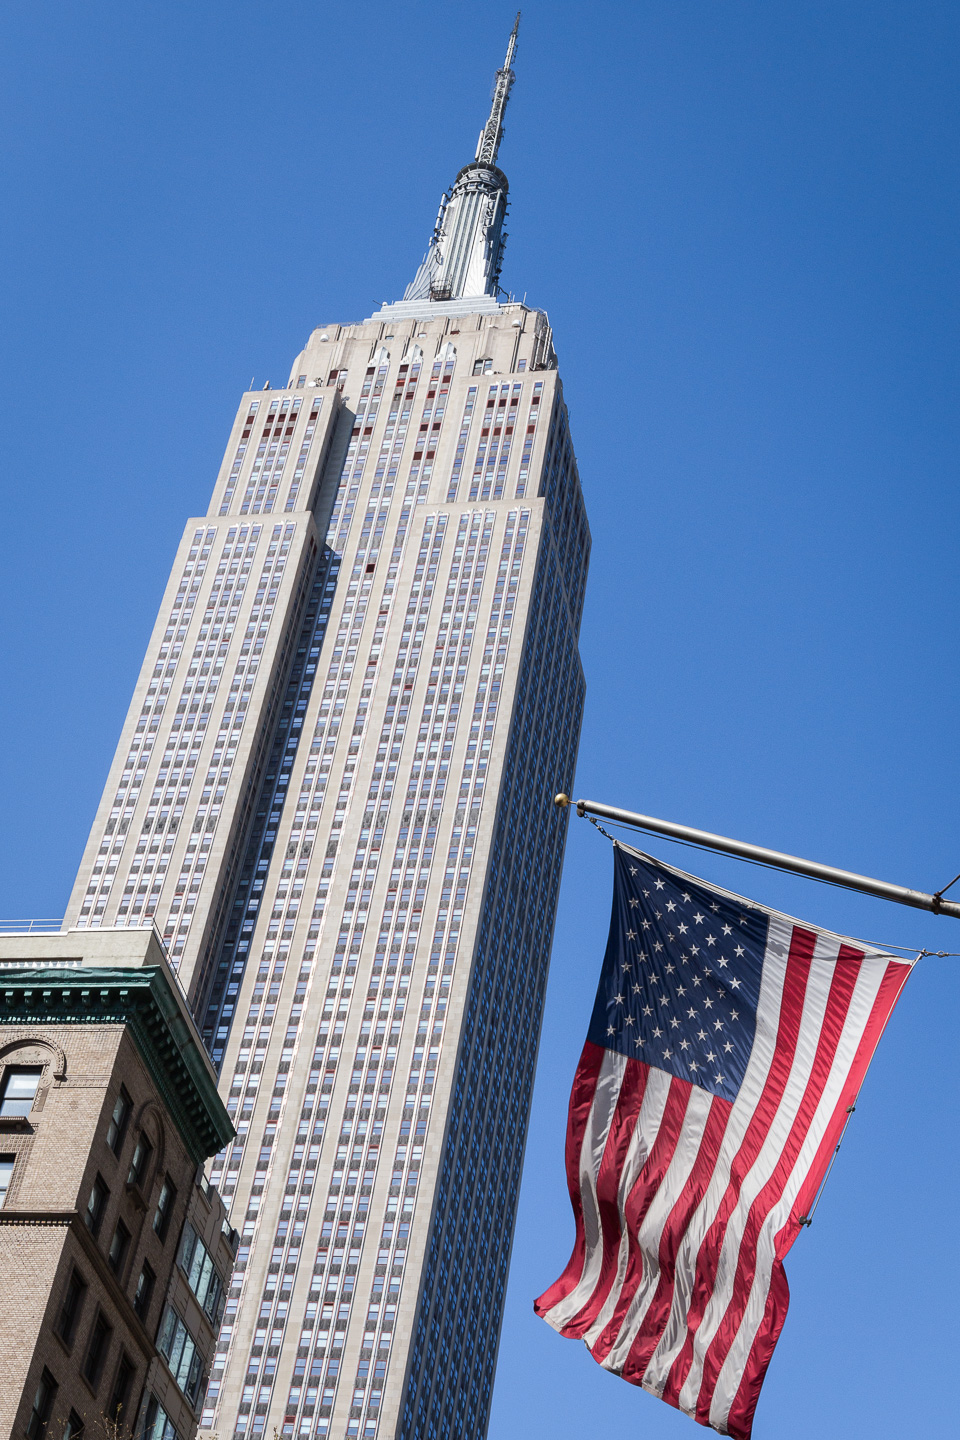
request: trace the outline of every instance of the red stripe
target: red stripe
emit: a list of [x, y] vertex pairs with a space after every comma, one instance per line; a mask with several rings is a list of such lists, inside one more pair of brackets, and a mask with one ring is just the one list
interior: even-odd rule
[[561, 1333], [566, 1337], [581, 1338], [603, 1306], [616, 1274], [621, 1235], [620, 1212], [618, 1198], [619, 1186], [627, 1150], [635, 1131], [649, 1072], [649, 1065], [628, 1057], [615, 1112], [596, 1181], [598, 1204], [602, 1230], [603, 1258], [598, 1282], [591, 1297], [578, 1314], [564, 1326]]
[[714, 1288], [726, 1225], [734, 1209], [744, 1180], [758, 1155], [781, 1100], [788, 1079], [799, 1032], [803, 999], [817, 934], [794, 926], [785, 973], [776, 1044], [764, 1087], [739, 1149], [731, 1164], [730, 1178], [716, 1215], [698, 1251], [687, 1319], [687, 1337], [671, 1371], [670, 1390], [678, 1395], [684, 1384], [692, 1362], [693, 1339]]
[[641, 1281], [643, 1273], [643, 1255], [637, 1240], [639, 1229], [671, 1163], [682, 1128], [692, 1088], [690, 1081], [672, 1077], [660, 1125], [648, 1156], [632, 1188], [624, 1208], [624, 1223], [629, 1239], [629, 1251], [624, 1280], [613, 1316], [590, 1348], [594, 1357], [600, 1362], [614, 1346], [632, 1297]]
[[727, 1423], [727, 1433], [735, 1440], [750, 1440], [753, 1420], [761, 1386], [785, 1321], [789, 1303], [789, 1287], [782, 1263], [778, 1260], [773, 1267], [764, 1322], [754, 1341]]
[[[759, 1236], [770, 1211], [780, 1199], [803, 1145], [830, 1074], [861, 968], [862, 952], [843, 946], [838, 955], [818, 1037], [816, 1051], [804, 1093], [774, 1169], [752, 1203], [740, 1238], [736, 1272], [729, 1303], [705, 1356], [698, 1405], [708, 1412], [719, 1373], [742, 1323], [756, 1275]], [[773, 1320], [772, 1314], [766, 1309], [758, 1334]], [[752, 1377], [758, 1395], [763, 1376], [761, 1372]]]
[[659, 1245], [660, 1276], [656, 1291], [622, 1372], [624, 1377], [637, 1384], [641, 1382], [669, 1319], [673, 1300], [677, 1255], [691, 1219], [706, 1191], [713, 1173], [733, 1103], [720, 1097], [713, 1097], [695, 1162], [685, 1185], [664, 1226]]
[[565, 1270], [556, 1282], [534, 1302], [535, 1313], [542, 1316], [576, 1287], [583, 1267], [585, 1244], [582, 1201], [579, 1179], [580, 1156], [583, 1140], [606, 1050], [587, 1040], [574, 1079], [569, 1105], [565, 1153], [568, 1190], [576, 1224], [576, 1234], [573, 1252]]

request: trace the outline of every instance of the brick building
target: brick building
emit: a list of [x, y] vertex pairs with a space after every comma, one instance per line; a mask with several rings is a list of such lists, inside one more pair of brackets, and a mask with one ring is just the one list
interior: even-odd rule
[[216, 1078], [159, 939], [152, 928], [0, 936], [0, 1400], [0, 1440], [118, 1440], [134, 1431], [145, 1440], [190, 1440], [194, 1436], [237, 1244], [218, 1193], [203, 1178], [201, 1165], [233, 1136], [233, 1128], [217, 1093]]

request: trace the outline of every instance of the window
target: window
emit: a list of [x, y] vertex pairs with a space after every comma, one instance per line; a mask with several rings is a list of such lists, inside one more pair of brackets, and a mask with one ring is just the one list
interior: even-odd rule
[[0, 1209], [3, 1208], [12, 1177], [15, 1161], [15, 1155], [5, 1154], [0, 1156]]
[[16, 1067], [10, 1066], [5, 1069], [2, 1094], [0, 1098], [0, 1117], [4, 1118], [27, 1117], [32, 1109], [43, 1067]]
[[223, 1301], [223, 1284], [222, 1279], [214, 1264], [212, 1257], [199, 1237], [192, 1224], [188, 1222], [185, 1228], [179, 1262], [199, 1303], [215, 1328], [219, 1322]]
[[94, 1236], [98, 1236], [109, 1197], [109, 1191], [99, 1172], [94, 1182], [88, 1202], [85, 1219], [89, 1229]]
[[121, 1218], [118, 1222], [109, 1250], [109, 1263], [116, 1274], [120, 1275], [128, 1251], [130, 1239], [130, 1232]]
[[84, 1419], [75, 1410], [71, 1409], [64, 1429], [62, 1440], [81, 1440], [84, 1434]]
[[154, 1230], [161, 1242], [165, 1240], [176, 1200], [177, 1190], [168, 1174], [164, 1180], [158, 1201], [153, 1223]]
[[79, 1272], [74, 1267], [67, 1285], [56, 1326], [59, 1335], [66, 1345], [71, 1346], [75, 1336], [87, 1289], [87, 1286]]
[[144, 1188], [144, 1182], [149, 1170], [149, 1164], [153, 1151], [153, 1146], [142, 1131], [138, 1138], [127, 1180], [128, 1185], [136, 1185], [140, 1188]]
[[146, 1404], [144, 1412], [144, 1419], [139, 1433], [138, 1440], [180, 1440], [177, 1431], [155, 1396], [151, 1395]]
[[203, 1374], [203, 1360], [196, 1346], [195, 1340], [178, 1314], [168, 1304], [157, 1340], [157, 1347], [166, 1360], [175, 1380], [190, 1403], [196, 1405], [201, 1393]]
[[27, 1425], [27, 1434], [31, 1440], [36, 1440], [45, 1435], [58, 1387], [50, 1372], [44, 1367], [35, 1395], [33, 1405]]
[[117, 1155], [121, 1150], [132, 1106], [131, 1098], [122, 1086], [116, 1100], [107, 1134], [107, 1142], [112, 1151]]
[[126, 1420], [126, 1414], [135, 1371], [135, 1364], [127, 1354], [123, 1353], [120, 1360], [108, 1409], [108, 1418], [116, 1424]]
[[94, 1324], [88, 1346], [83, 1368], [83, 1375], [95, 1390], [103, 1371], [109, 1348], [112, 1328], [101, 1310]]
[[133, 1302], [135, 1311], [141, 1320], [145, 1320], [152, 1296], [156, 1277], [152, 1267], [145, 1261], [139, 1276]]

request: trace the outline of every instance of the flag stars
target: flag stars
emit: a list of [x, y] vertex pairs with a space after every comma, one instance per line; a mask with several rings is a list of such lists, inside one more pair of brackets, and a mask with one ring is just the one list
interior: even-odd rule
[[731, 989], [735, 991], [740, 988], [742, 982], [736, 977], [730, 977], [729, 982]]
[[731, 1042], [728, 1041], [723, 1044], [723, 1049], [725, 1053], [731, 1053], [734, 1047]]
[[697, 1032], [696, 1036], [699, 1040], [704, 1041], [708, 1039], [707, 1033], [702, 1029]]
[[732, 927], [728, 924], [723, 924], [722, 931], [723, 935], [728, 936], [732, 933]]
[[745, 948], [739, 945], [735, 947], [734, 953], [738, 957], [742, 957], [745, 953]]
[[676, 902], [669, 900], [666, 905], [666, 909], [669, 913], [676, 909]]
[[714, 1021], [713, 1026], [715, 1031], [722, 1031], [724, 1027], [724, 1021], [718, 1018]]
[[650, 1005], [645, 1005], [641, 1012], [644, 1017], [650, 1017], [653, 1013], [652, 1009]]
[[683, 935], [687, 934], [688, 927], [682, 923], [677, 926], [678, 934]]
[[688, 892], [683, 892], [681, 899], [686, 903], [691, 903], [692, 897]]
[[655, 887], [658, 891], [664, 889], [665, 883], [662, 878], [658, 878], [655, 882]]
[[658, 1026], [653, 1028], [652, 1034], [654, 1038], [661, 1038], [663, 1034], [662, 1029]]
[[705, 916], [699, 912], [696, 912], [693, 917], [692, 917], [695, 923], [700, 924], [704, 922]]
[[713, 947], [716, 943], [716, 938], [712, 935], [706, 936], [706, 942], [708, 947]]

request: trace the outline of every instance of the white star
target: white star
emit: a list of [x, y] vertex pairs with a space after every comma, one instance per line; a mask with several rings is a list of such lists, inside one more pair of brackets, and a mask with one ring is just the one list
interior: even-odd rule
[[663, 1052], [663, 1058], [668, 1059], [672, 1057], [673, 1052], [667, 1047]]
[[668, 994], [664, 994], [659, 997], [659, 1002], [663, 1005], [669, 1004], [670, 998]]
[[651, 922], [645, 918], [642, 922], [642, 926], [643, 930], [648, 930], [651, 926]]
[[653, 948], [655, 952], [659, 952], [664, 948], [662, 943], [658, 939], [654, 944]]
[[635, 876], [638, 872], [637, 867], [630, 867], [629, 872], [631, 876]]
[[699, 912], [696, 912], [693, 917], [694, 920], [697, 924], [702, 923], [705, 918], [704, 915]]
[[739, 923], [742, 927], [744, 925], [748, 922], [747, 921], [746, 917], [740, 917]]
[[644, 888], [643, 893], [644, 897], [649, 898], [650, 896], [650, 891]]
[[725, 924], [722, 928], [722, 933], [725, 935], [730, 935], [732, 932], [732, 928], [729, 924]]
[[709, 948], [716, 944], [716, 938], [711, 935], [706, 937], [706, 942]]
[[681, 923], [678, 927], [678, 933], [682, 935], [686, 933], [688, 928], [686, 925]]
[[713, 1008], [713, 1001], [709, 998], [705, 998], [703, 1003], [707, 1009]]
[[695, 945], [691, 945], [690, 950], [691, 956], [699, 954], [699, 947]]
[[624, 1004], [624, 999], [623, 995], [618, 993], [614, 998], [613, 1003], [620, 1004], [620, 1005]]
[[724, 1084], [724, 1078], [722, 1074], [717, 1074], [714, 1078], [716, 1084]]
[[679, 1028], [680, 1022], [676, 1017], [673, 1017], [670, 1022], [671, 1028]]
[[714, 1021], [714, 1029], [721, 1032], [724, 1027], [724, 1023], [721, 1018]]
[[727, 959], [717, 956], [717, 962], [720, 968], [725, 968], [729, 963]]
[[738, 945], [735, 948], [735, 954], [737, 957], [741, 957], [744, 955], [745, 951], [744, 947]]
[[661, 891], [664, 887], [664, 881], [658, 878], [655, 883], [655, 888]]
[[693, 1071], [698, 1071], [698, 1065], [696, 1061], [691, 1061], [687, 1063], [689, 1064], [689, 1068]]
[[638, 984], [634, 984], [632, 988], [632, 993], [637, 994], [642, 994], [642, 987]]
[[724, 1052], [728, 1053], [732, 1051], [733, 1047], [731, 1042], [727, 1041], [723, 1047]]
[[607, 1029], [608, 1036], [614, 1036], [616, 1032], [614, 1026], [609, 1026]]
[[692, 898], [690, 894], [686, 892], [682, 892], [682, 900], [690, 904]]
[[639, 906], [639, 901], [636, 897], [631, 897], [629, 903], [631, 908], [635, 908]]
[[719, 912], [719, 905], [715, 902], [711, 904], [710, 908], [712, 912], [717, 913]]
[[735, 990], [739, 988], [742, 983], [739, 978], [731, 977], [729, 982], [731, 989]]
[[634, 1023], [634, 1018], [632, 1015], [628, 1015], [625, 1020], [626, 1026], [632, 1026]]
[[694, 987], [699, 987], [701, 983], [701, 977], [695, 976], [693, 979], [693, 983]]
[[701, 1040], [705, 1040], [708, 1038], [706, 1032], [702, 1029], [697, 1032], [697, 1038]]
[[671, 900], [666, 903], [666, 908], [668, 912], [672, 912], [676, 907], [676, 903]]
[[652, 1015], [653, 1012], [651, 1007], [647, 1005], [642, 1008], [642, 1015], [647, 1017]]
[[627, 930], [625, 939], [632, 940], [636, 939], [636, 932], [633, 930]]
[[652, 1033], [654, 1038], [661, 1038], [663, 1033], [660, 1027], [654, 1027]]
[[735, 1020], [739, 1019], [739, 1013], [735, 1010], [731, 1010], [731, 1018]]
[[706, 1058], [709, 1063], [712, 1063], [716, 1057], [713, 1051], [708, 1051]]
[[665, 974], [671, 974], [675, 971], [675, 966], [671, 963], [668, 963], [665, 967]]

